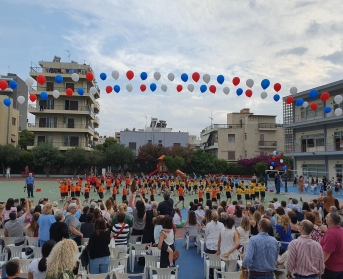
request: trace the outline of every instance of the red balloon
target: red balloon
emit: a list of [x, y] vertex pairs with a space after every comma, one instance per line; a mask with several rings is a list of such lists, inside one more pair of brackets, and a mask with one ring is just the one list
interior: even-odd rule
[[212, 84], [209, 88], [209, 91], [214, 94], [216, 93], [216, 87], [213, 85]]
[[281, 90], [281, 84], [279, 83], [275, 83], [274, 85], [274, 89], [277, 93], [278, 92]]
[[280, 153], [278, 153], [277, 157], [280, 158], [281, 158], [282, 154]]
[[143, 93], [146, 89], [146, 85], [142, 84], [140, 87], [140, 89]]
[[35, 102], [37, 98], [35, 94], [30, 94], [29, 99], [32, 101], [30, 102]]
[[318, 106], [317, 103], [312, 103], [311, 102], [310, 107], [312, 110], [317, 110]]
[[66, 91], [65, 90], [67, 96], [71, 97], [73, 94], [73, 90], [71, 88], [67, 88]]
[[320, 98], [323, 102], [326, 101], [330, 98], [330, 94], [327, 92], [323, 92], [320, 97]]
[[247, 89], [245, 93], [246, 96], [250, 98], [251, 97], [253, 93], [251, 89]]
[[106, 91], [108, 94], [112, 92], [112, 86], [106, 86]]
[[86, 79], [89, 81], [93, 81], [94, 77], [93, 73], [91, 72], [87, 72], [86, 75]]
[[272, 158], [272, 160], [275, 160], [276, 158], [277, 157], [273, 155]]
[[181, 92], [183, 88], [182, 85], [177, 85], [176, 89], [177, 89], [178, 92]]
[[286, 99], [286, 103], [289, 104], [293, 103], [294, 102], [294, 98], [292, 96], [288, 96]]
[[236, 87], [240, 82], [240, 78], [238, 77], [234, 77], [232, 81], [232, 82]]
[[8, 88], [8, 84], [7, 81], [3, 80], [0, 80], [0, 89], [3, 90], [7, 89]]
[[41, 85], [43, 85], [46, 81], [46, 79], [44, 75], [38, 75], [37, 78], [37, 82]]
[[198, 82], [200, 78], [200, 74], [198, 72], [194, 72], [192, 75], [192, 79], [196, 82]]
[[127, 71], [126, 75], [128, 79], [129, 80], [133, 79], [134, 75], [133, 71], [129, 70], [130, 71]]

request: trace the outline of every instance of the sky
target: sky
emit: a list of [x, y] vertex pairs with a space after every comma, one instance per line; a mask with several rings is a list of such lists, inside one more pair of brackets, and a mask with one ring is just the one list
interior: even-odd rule
[[[111, 135], [126, 128], [143, 129], [148, 118], [154, 117], [167, 121], [167, 126], [176, 131], [185, 131], [198, 136], [203, 129], [211, 124], [211, 112], [214, 124], [226, 124], [226, 114], [248, 108], [255, 114], [277, 115], [277, 123], [282, 123], [282, 101], [273, 101], [273, 84], [279, 83], [283, 86], [279, 93], [281, 97], [288, 96], [290, 87], [295, 86], [301, 91], [342, 79], [343, 65], [343, 6], [339, 0], [316, 1], [308, 0], [295, 1], [255, 0], [144, 0], [101, 0], [85, 1], [47, 0], [23, 1], [1, 0], [0, 17], [0, 28], [2, 40], [0, 47], [0, 74], [7, 74], [8, 70], [19, 75], [24, 80], [28, 77], [31, 64], [38, 65], [39, 60], [52, 61], [54, 55], [60, 56], [63, 61], [68, 61], [68, 50], [71, 54], [70, 59], [82, 63], [90, 64], [95, 72], [101, 92], [100, 105], [101, 105], [99, 135]], [[190, 77], [195, 70], [202, 76], [208, 73], [211, 77], [209, 84], [217, 87], [216, 95], [209, 92], [201, 93], [199, 89], [205, 81], [194, 82]], [[237, 96], [232, 80], [236, 76], [242, 80], [239, 86], [246, 90], [246, 79], [254, 79], [253, 95], [250, 99], [244, 95]], [[266, 90], [268, 97], [261, 100], [261, 80], [268, 78], [272, 85]], [[117, 85], [121, 87], [120, 93], [107, 94], [104, 87]], [[124, 74], [131, 69], [136, 75], [130, 83]], [[220, 74], [225, 75], [224, 85], [217, 84], [216, 77]], [[110, 75], [113, 70], [119, 71], [120, 77], [116, 82]], [[181, 73], [188, 73], [188, 83], [181, 82]], [[166, 78], [169, 72], [175, 73], [175, 79], [172, 83]], [[148, 73], [148, 79], [143, 82], [139, 76], [143, 71]], [[161, 79], [157, 82], [153, 77], [154, 72], [161, 72]], [[124, 87], [129, 83], [133, 85], [133, 91], [128, 93]], [[108, 76], [106, 81], [101, 81], [99, 76], [104, 71]], [[151, 92], [149, 85], [154, 82], [158, 88], [155, 92]], [[195, 90], [191, 93], [187, 89], [187, 84], [194, 84]], [[145, 92], [140, 91], [139, 86], [144, 83], [148, 86]], [[222, 91], [225, 86], [231, 89], [227, 96]], [[168, 86], [167, 93], [161, 90], [162, 83]], [[180, 83], [184, 88], [180, 93], [175, 90]]]

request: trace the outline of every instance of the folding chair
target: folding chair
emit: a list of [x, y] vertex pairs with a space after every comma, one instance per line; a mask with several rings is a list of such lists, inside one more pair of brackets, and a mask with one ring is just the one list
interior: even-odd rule
[[134, 274], [122, 273], [114, 272], [114, 275], [115, 279], [130, 279], [134, 277], [141, 277], [142, 279], [146, 279], [146, 277], [144, 273]]
[[146, 255], [145, 258], [145, 264], [143, 273], [146, 274], [147, 279], [149, 276], [149, 268], [151, 267], [155, 268], [159, 268], [160, 267], [160, 263], [159, 260], [160, 256], [156, 256]]
[[204, 278], [209, 279], [209, 274], [210, 268], [216, 269], [225, 270], [225, 262], [221, 260], [220, 256], [219, 255], [204, 253]]
[[189, 249], [189, 245], [190, 239], [196, 239], [192, 241], [195, 242], [198, 235], [198, 228], [196, 227], [185, 227], [185, 233], [183, 246], [186, 246], [187, 251]]
[[37, 247], [39, 246], [38, 243], [39, 242], [38, 237], [29, 237], [27, 236], [25, 237], [26, 241], [26, 245], [28, 246], [32, 246]]
[[150, 245], [151, 247], [151, 243], [149, 244], [132, 244], [131, 243], [129, 252], [130, 264], [131, 272], [134, 272], [134, 269], [135, 259], [139, 257], [143, 257], [145, 254], [146, 245]]
[[[169, 268], [156, 268], [150, 267], [150, 279], [178, 279], [178, 272], [179, 266], [175, 266], [177, 267]], [[153, 273], [156, 272], [156, 274]]]

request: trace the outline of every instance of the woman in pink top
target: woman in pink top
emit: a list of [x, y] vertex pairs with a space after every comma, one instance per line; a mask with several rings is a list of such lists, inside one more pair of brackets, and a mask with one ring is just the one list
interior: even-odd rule
[[9, 219], [9, 214], [12, 212], [16, 212], [17, 214], [17, 209], [14, 205], [14, 200], [13, 198], [9, 198], [7, 201], [5, 208], [2, 213], [3, 219], [3, 225], [8, 221], [9, 221], [10, 217]]

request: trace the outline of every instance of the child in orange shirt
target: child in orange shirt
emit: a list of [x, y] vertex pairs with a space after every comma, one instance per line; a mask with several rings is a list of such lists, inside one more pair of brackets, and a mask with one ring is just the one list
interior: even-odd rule
[[98, 189], [98, 194], [100, 199], [103, 199], [104, 197], [104, 188], [103, 184], [100, 184], [100, 187]]
[[184, 209], [184, 190], [183, 186], [181, 186], [178, 188], [178, 192], [179, 200], [175, 205], [176, 208], [177, 204], [181, 202], [182, 200], [182, 206]]
[[85, 202], [88, 202], [90, 190], [90, 184], [86, 184], [84, 190]]
[[109, 193], [110, 192], [111, 184], [111, 179], [107, 178], [109, 179], [106, 179], [106, 191], [107, 189], [106, 193]]
[[127, 199], [127, 191], [128, 193], [127, 187], [124, 187], [123, 189], [122, 202], [126, 201]]
[[71, 197], [75, 197], [75, 192], [76, 188], [74, 184], [72, 183], [70, 188], [71, 190]]
[[152, 187], [150, 193], [150, 200], [151, 202], [156, 200], [154, 198], [155, 192], [155, 187]]
[[199, 203], [203, 203], [203, 186], [200, 186], [200, 188], [198, 192]]
[[142, 195], [143, 199], [145, 199], [146, 189], [145, 191], [144, 185], [140, 190], [140, 191]]
[[113, 199], [116, 201], [117, 187], [115, 186], [113, 186], [112, 195]]
[[83, 184], [79, 184], [75, 186], [75, 194], [78, 199], [80, 197], [81, 189], [81, 185]]
[[212, 202], [217, 202], [217, 190], [215, 186], [214, 188], [213, 186], [211, 195], [212, 197]]

